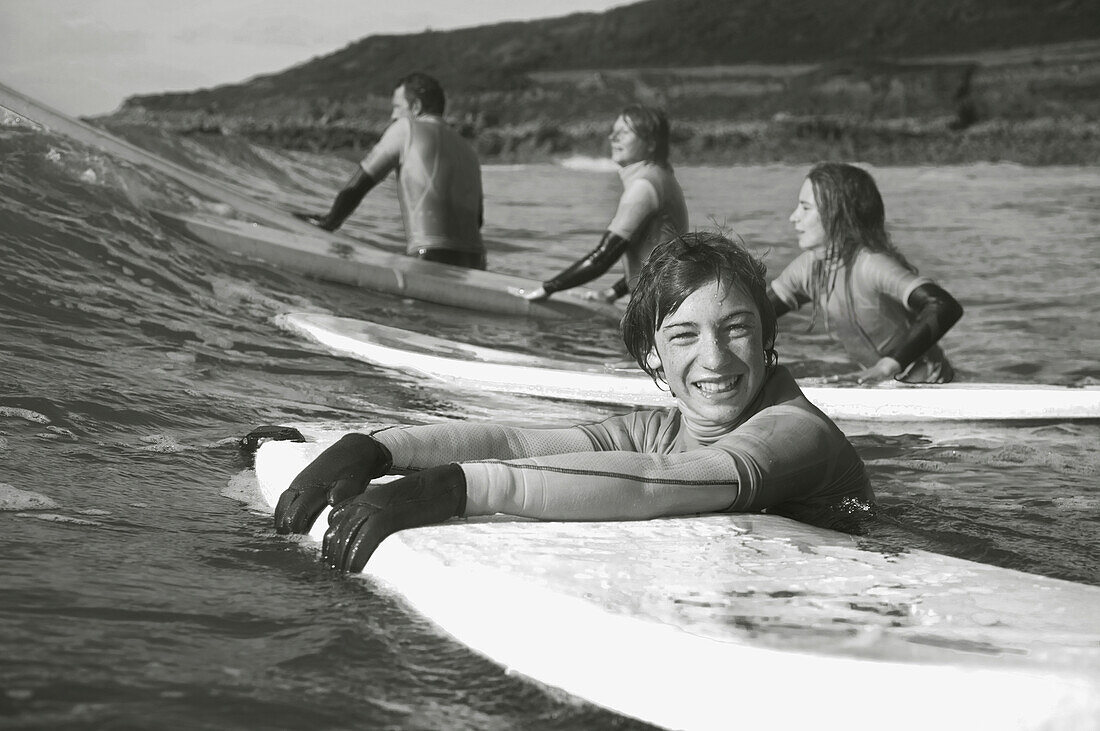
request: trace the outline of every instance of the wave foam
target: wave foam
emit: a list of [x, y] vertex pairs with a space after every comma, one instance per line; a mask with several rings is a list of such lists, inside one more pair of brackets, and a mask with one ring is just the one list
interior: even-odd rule
[[568, 169], [597, 172], [612, 172], [617, 170], [619, 166], [609, 158], [575, 155], [566, 158], [558, 159], [558, 164]]

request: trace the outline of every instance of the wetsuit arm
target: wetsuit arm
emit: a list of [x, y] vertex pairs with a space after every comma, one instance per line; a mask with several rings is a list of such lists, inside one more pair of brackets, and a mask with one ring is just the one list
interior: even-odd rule
[[374, 432], [370, 435], [387, 450], [391, 457], [393, 467], [399, 470], [417, 470], [448, 463], [488, 459], [504, 460], [554, 454], [583, 452], [596, 449], [593, 438], [580, 427], [532, 429], [495, 424], [463, 422], [444, 422], [446, 423], [403, 427], [392, 427]]
[[329, 212], [323, 217], [318, 220], [317, 224], [320, 228], [330, 231], [337, 230], [358, 206], [369, 191], [378, 183], [373, 176], [359, 167], [336, 197]]
[[900, 342], [883, 356], [895, 359], [903, 370], [936, 343], [962, 316], [963, 308], [949, 293], [934, 283], [926, 283], [915, 288], [908, 298], [908, 308], [916, 313], [916, 317]]
[[578, 261], [552, 279], [542, 285], [543, 290], [548, 294], [579, 286], [591, 281], [605, 273], [621, 256], [630, 244], [630, 240], [608, 230], [604, 233], [598, 246], [584, 258]]
[[672, 455], [645, 454], [623, 451], [551, 455], [539, 458], [504, 462], [486, 461], [460, 464], [467, 481], [466, 515], [487, 515], [498, 513], [549, 520], [631, 520], [725, 510], [738, 500], [739, 480], [733, 460], [718, 450], [705, 448]]

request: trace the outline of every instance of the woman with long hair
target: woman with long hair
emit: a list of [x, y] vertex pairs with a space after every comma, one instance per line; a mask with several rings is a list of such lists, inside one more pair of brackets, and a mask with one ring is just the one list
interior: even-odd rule
[[812, 302], [811, 330], [821, 313], [827, 331], [842, 344], [861, 370], [840, 379], [865, 383], [893, 378], [910, 383], [940, 383], [952, 381], [955, 372], [937, 342], [962, 316], [962, 307], [947, 291], [917, 271], [891, 242], [885, 227], [884, 203], [873, 177], [866, 171], [850, 164], [827, 162], [814, 165], [803, 183], [796, 208], [790, 217], [798, 236], [798, 245], [804, 251], [770, 284], [768, 294], [778, 317]]

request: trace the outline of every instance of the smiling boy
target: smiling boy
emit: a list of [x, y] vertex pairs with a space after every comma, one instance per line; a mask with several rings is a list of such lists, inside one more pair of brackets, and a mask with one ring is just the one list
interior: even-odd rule
[[[281, 496], [274, 518], [279, 532], [305, 532], [326, 503], [339, 504], [331, 514], [322, 552], [331, 566], [358, 572], [382, 539], [394, 531], [463, 516], [505, 514], [551, 520], [627, 520], [715, 512], [771, 512], [819, 524], [835, 524], [856, 502], [868, 508], [874, 496], [861, 460], [842, 432], [806, 399], [775, 353], [776, 321], [765, 290], [764, 266], [738, 245], [717, 233], [692, 233], [659, 245], [644, 268], [621, 325], [627, 350], [658, 384], [665, 383], [677, 401], [672, 408], [641, 410], [595, 423], [555, 429], [526, 429], [489, 424], [456, 423], [390, 428], [371, 434], [348, 434], [311, 463]], [[367, 483], [393, 468], [422, 471], [380, 486]]]

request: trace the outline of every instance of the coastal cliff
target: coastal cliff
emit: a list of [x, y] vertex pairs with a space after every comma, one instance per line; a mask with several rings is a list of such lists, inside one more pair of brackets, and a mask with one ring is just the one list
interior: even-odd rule
[[472, 139], [485, 161], [521, 161], [606, 153], [605, 134], [616, 111], [632, 101], [664, 106], [673, 122], [673, 160], [691, 163], [729, 164], [837, 158], [884, 164], [938, 164], [987, 160], [1037, 164], [1100, 163], [1100, 4], [1082, 0], [1042, 4], [1013, 0], [993, 4], [963, 0], [794, 0], [778, 6], [765, 0], [649, 0], [600, 13], [397, 36], [369, 36], [333, 53], [280, 72], [210, 89], [131, 97], [117, 111], [96, 121], [116, 129], [148, 127], [184, 134], [235, 134], [265, 145], [357, 156], [374, 143], [388, 122], [390, 92], [397, 77], [416, 69], [439, 77], [448, 92], [447, 118]]

